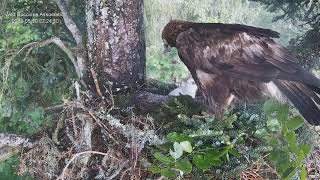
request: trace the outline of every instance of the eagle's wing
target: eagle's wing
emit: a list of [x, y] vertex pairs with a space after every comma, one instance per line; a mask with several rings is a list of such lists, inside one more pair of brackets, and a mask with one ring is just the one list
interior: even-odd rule
[[199, 68], [208, 73], [217, 74], [221, 73], [235, 78], [257, 80], [266, 82], [278, 79], [294, 81], [306, 83], [309, 85], [319, 87], [320, 85], [320, 81], [311, 74], [300, 67], [297, 63], [297, 58], [285, 48], [275, 43], [268, 35], [261, 32], [264, 29], [251, 27], [251, 29], [245, 28], [241, 28], [241, 25], [221, 25], [218, 27], [211, 27], [209, 23], [207, 26], [201, 25], [189, 29], [179, 34], [176, 41], [176, 45], [180, 56], [187, 61], [186, 65], [192, 61], [198, 65], [202, 65]]
[[301, 83], [298, 83], [290, 81], [279, 80], [275, 80], [274, 83], [286, 96], [291, 102], [299, 111], [301, 114], [310, 124], [315, 125], [319, 125], [320, 123], [320, 113], [319, 108], [320, 100], [319, 95], [318, 97], [319, 91], [318, 90], [314, 91], [307, 86]]
[[[314, 125], [320, 125], [320, 100], [319, 96], [320, 92], [320, 80], [310, 73], [306, 71], [297, 64], [297, 58], [285, 48], [277, 44], [271, 39], [272, 35], [262, 29], [238, 25], [215, 25], [202, 24], [195, 26], [179, 34], [176, 40], [176, 45], [180, 58], [187, 66], [200, 85], [200, 89], [204, 89], [204, 94], [206, 98], [212, 101], [218, 99], [213, 95], [223, 93], [230, 94], [230, 85], [226, 84], [228, 77], [235, 79], [253, 80], [256, 82], [267, 82], [272, 81], [300, 112], [308, 122]], [[223, 82], [215, 82], [214, 76], [226, 78]], [[198, 72], [205, 72], [207, 77], [201, 77], [197, 80], [198, 76]], [[202, 81], [211, 81], [207, 83], [203, 82], [205, 86], [201, 87]], [[222, 101], [217, 104], [223, 107], [223, 101]]]

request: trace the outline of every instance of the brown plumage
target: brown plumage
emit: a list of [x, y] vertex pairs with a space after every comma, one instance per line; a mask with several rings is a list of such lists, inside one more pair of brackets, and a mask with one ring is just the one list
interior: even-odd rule
[[268, 29], [259, 28], [237, 24], [205, 23], [196, 23], [184, 21], [174, 20], [166, 25], [162, 33], [162, 38], [166, 46], [176, 47], [180, 58], [189, 70], [207, 102], [210, 112], [221, 115], [234, 96], [245, 101], [251, 101], [260, 98], [264, 95], [272, 95], [281, 100], [290, 101], [299, 111], [304, 118], [311, 124], [316, 125], [320, 125], [320, 111], [318, 106], [320, 103], [320, 99], [318, 95], [320, 92], [320, 80], [297, 64], [297, 60], [296, 56], [285, 48], [277, 44], [272, 38], [279, 38], [279, 33]]

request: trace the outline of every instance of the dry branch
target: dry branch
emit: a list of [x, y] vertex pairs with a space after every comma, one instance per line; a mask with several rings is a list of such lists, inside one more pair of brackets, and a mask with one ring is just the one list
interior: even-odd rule
[[67, 48], [65, 44], [64, 44], [60, 38], [56, 37], [51, 37], [53, 38], [37, 43], [36, 46], [41, 47], [45, 46], [52, 43], [56, 44], [58, 47], [66, 53], [68, 57], [71, 61], [74, 67], [79, 78], [81, 78], [81, 70], [79, 66], [79, 64], [76, 59], [71, 50]]
[[91, 73], [94, 80], [94, 83], [96, 87], [96, 90], [98, 94], [102, 99], [103, 97], [103, 95], [101, 91], [97, 77], [97, 73], [95, 72], [93, 68], [90, 68]]
[[31, 140], [25, 137], [13, 134], [6, 134], [0, 133], [0, 162], [7, 159], [13, 155], [17, 154], [18, 153], [20, 148], [30, 148], [33, 146], [33, 142], [31, 142]]
[[68, 9], [67, 4], [65, 0], [55, 0], [55, 1], [59, 8], [63, 16], [63, 17], [65, 24], [71, 33], [77, 44], [77, 46], [82, 47], [83, 47], [82, 39], [82, 35], [76, 24], [73, 20]]
[[9, 59], [6, 62], [5, 67], [4, 67], [6, 71], [3, 71], [4, 82], [5, 81], [6, 81], [9, 75], [9, 71], [12, 60], [13, 60], [22, 52], [26, 49], [28, 49], [28, 50], [24, 58], [24, 60], [25, 60], [34, 48], [47, 46], [48, 45], [52, 43], [56, 44], [58, 47], [66, 53], [68, 57], [71, 61], [74, 67], [79, 78], [81, 77], [81, 72], [79, 66], [75, 57], [70, 49], [64, 44], [60, 38], [56, 37], [52, 37], [52, 38], [38, 42], [32, 42], [24, 46]]
[[78, 51], [80, 52], [76, 53], [78, 69], [79, 71], [79, 75], [80, 79], [81, 79], [85, 70], [85, 56], [83, 53], [84, 49], [85, 49], [83, 45], [83, 38], [81, 32], [74, 21], [73, 20], [68, 9], [67, 2], [64, 0], [55, 0], [55, 1], [59, 8], [63, 16], [64, 22], [67, 28], [68, 28], [76, 42]]
[[13, 134], [8, 134], [0, 133], [0, 148], [4, 146], [20, 147], [21, 146], [27, 148], [31, 148], [33, 144], [30, 139], [29, 139], [25, 137]]
[[[68, 168], [71, 164], [73, 162], [79, 157], [82, 155], [91, 154], [96, 154], [106, 156], [110, 156], [108, 155], [110, 154], [96, 151], [83, 151], [85, 152], [81, 152], [74, 155], [67, 164], [64, 168], [61, 175], [56, 179], [59, 180], [64, 180], [66, 177], [66, 173], [68, 169]], [[128, 160], [124, 162], [123, 162], [118, 170], [119, 171], [116, 171], [113, 175], [108, 178], [108, 179], [112, 179], [116, 177], [125, 166], [126, 165], [127, 165], [129, 161]]]

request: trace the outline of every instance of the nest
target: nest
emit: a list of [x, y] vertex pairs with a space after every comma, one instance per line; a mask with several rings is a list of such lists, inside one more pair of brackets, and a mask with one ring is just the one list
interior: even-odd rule
[[279, 179], [279, 178], [276, 172], [267, 162], [262, 159], [254, 163], [253, 164], [250, 168], [240, 173], [240, 179], [243, 180], [258, 180], [275, 179]]
[[[134, 116], [132, 112], [130, 115], [123, 116], [119, 114], [109, 115], [113, 107], [113, 99], [101, 97], [94, 98], [87, 95], [87, 99], [81, 99], [76, 101], [63, 103], [65, 104], [59, 107], [59, 115], [55, 112], [58, 122], [53, 132], [45, 131], [35, 143], [33, 148], [23, 154], [20, 162], [19, 173], [22, 174], [27, 173], [38, 179], [59, 179], [63, 180], [72, 179], [143, 179], [149, 174], [145, 171], [147, 162], [140, 162], [139, 158], [142, 154], [146, 144], [159, 144], [163, 142], [155, 133], [155, 129], [153, 121], [150, 117]], [[56, 111], [58, 109], [52, 108]]]

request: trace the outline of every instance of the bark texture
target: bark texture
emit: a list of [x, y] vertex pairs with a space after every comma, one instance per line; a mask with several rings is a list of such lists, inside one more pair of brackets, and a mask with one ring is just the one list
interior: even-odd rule
[[[97, 0], [88, 0], [86, 9], [88, 41], [87, 44], [90, 69], [94, 69], [97, 74], [98, 80], [101, 88], [108, 87], [105, 83], [110, 82], [112, 83], [112, 87], [119, 88], [135, 87], [143, 82], [145, 77], [145, 49], [143, 21], [143, 0], [128, 1], [118, 0], [113, 1]], [[91, 76], [90, 71], [88, 71], [86, 75]]]

